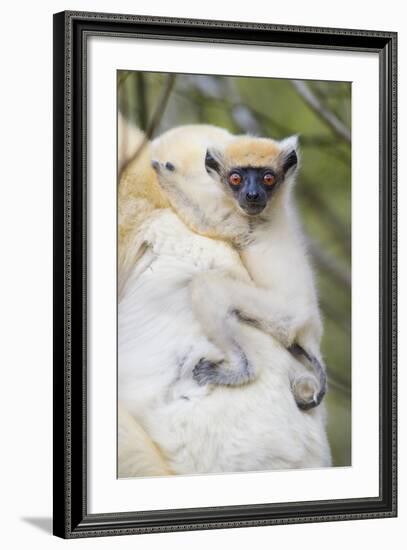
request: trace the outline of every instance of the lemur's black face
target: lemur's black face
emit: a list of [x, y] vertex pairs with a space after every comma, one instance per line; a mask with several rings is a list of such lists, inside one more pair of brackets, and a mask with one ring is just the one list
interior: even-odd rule
[[241, 209], [249, 216], [255, 216], [260, 214], [266, 207], [269, 201], [277, 190], [284, 182], [289, 171], [294, 170], [298, 161], [295, 149], [291, 148], [287, 151], [283, 151], [275, 161], [272, 166], [237, 166], [230, 168], [226, 168], [227, 164], [224, 162], [221, 152], [207, 149], [205, 160], [205, 167], [208, 173], [213, 177], [218, 178], [233, 196]]
[[277, 176], [272, 168], [262, 167], [259, 168], [249, 167], [232, 168], [226, 176], [226, 181], [241, 209], [247, 214], [252, 216], [260, 214], [266, 206], [277, 183]]

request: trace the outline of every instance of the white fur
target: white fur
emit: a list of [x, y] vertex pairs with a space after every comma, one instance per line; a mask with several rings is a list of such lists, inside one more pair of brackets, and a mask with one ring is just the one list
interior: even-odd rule
[[330, 466], [330, 453], [325, 431], [325, 413], [323, 405], [306, 413], [299, 410], [290, 391], [289, 374], [297, 362], [279, 343], [258, 329], [242, 324], [240, 329], [247, 342], [246, 351], [258, 374], [254, 382], [237, 388], [198, 386], [192, 377], [193, 366], [203, 357], [219, 357], [219, 351], [207, 338], [191, 307], [190, 286], [195, 277], [209, 271], [230, 274], [232, 278], [251, 283], [236, 251], [227, 243], [198, 235], [190, 230], [172, 211], [166, 209], [156, 212], [141, 227], [137, 237], [146, 249], [128, 278], [119, 305], [119, 399], [160, 448], [172, 471], [179, 474], [241, 471]]
[[118, 410], [118, 477], [154, 476], [159, 475], [169, 475], [173, 473], [157, 447], [153, 443], [149, 436], [136, 421], [134, 417], [119, 403]]
[[[206, 333], [221, 349], [233, 368], [232, 373], [244, 369], [230, 357], [230, 348], [237, 347], [246, 351], [237, 327], [233, 327], [236, 338], [232, 339], [230, 324], [230, 311], [237, 310], [288, 347], [295, 341], [317, 360], [323, 369], [320, 347], [322, 328], [313, 274], [307, 257], [305, 244], [291, 196], [294, 179], [295, 168], [289, 169], [282, 184], [276, 189], [263, 212], [255, 218], [249, 218], [240, 208], [223, 177], [210, 169], [211, 176], [206, 172], [204, 158], [208, 146], [216, 152], [218, 163], [236, 167], [245, 160], [246, 150], [254, 162], [257, 146], [262, 159], [266, 143], [274, 156], [267, 159], [278, 170], [283, 158], [287, 157], [298, 145], [297, 137], [293, 136], [278, 143], [271, 140], [225, 135], [222, 129], [216, 134], [216, 128], [204, 126], [175, 128], [153, 146], [155, 158], [160, 160], [158, 171], [160, 183], [174, 208], [195, 231], [228, 241], [240, 247], [240, 256], [255, 285], [236, 284], [228, 274], [222, 277], [203, 274], [195, 284], [196, 290], [192, 295], [194, 310]], [[292, 370], [291, 380], [299, 403], [317, 401], [325, 390], [324, 374], [319, 381], [316, 373], [304, 370]], [[214, 308], [205, 298], [205, 291], [213, 296], [222, 296], [223, 311], [217, 299]], [[237, 150], [241, 158], [233, 159], [226, 148], [235, 141], [239, 146]], [[246, 381], [253, 376], [253, 369], [247, 369]], [[170, 171], [165, 167], [168, 161], [174, 166]], [[185, 145], [179, 146], [180, 141], [185, 137]], [[233, 374], [237, 383], [242, 379]], [[303, 382], [307, 374], [308, 384]], [[303, 379], [299, 385], [297, 377]], [[218, 375], [226, 376], [218, 370]]]

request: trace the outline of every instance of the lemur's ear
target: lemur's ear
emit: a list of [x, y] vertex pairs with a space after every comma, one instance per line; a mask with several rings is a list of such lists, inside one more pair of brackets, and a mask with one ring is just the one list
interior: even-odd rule
[[298, 164], [298, 137], [296, 134], [285, 139], [280, 142], [281, 152], [283, 171], [286, 175], [289, 171], [292, 172], [295, 170]]
[[208, 174], [213, 176], [214, 174], [220, 175], [223, 163], [223, 159], [222, 154], [219, 150], [212, 148], [208, 148], [206, 152], [205, 161], [205, 167]]

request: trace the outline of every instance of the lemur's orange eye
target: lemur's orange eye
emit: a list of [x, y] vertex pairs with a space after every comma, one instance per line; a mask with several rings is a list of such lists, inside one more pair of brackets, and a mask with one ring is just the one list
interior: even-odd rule
[[273, 185], [275, 182], [275, 177], [274, 175], [270, 173], [266, 173], [263, 177], [263, 180], [264, 184], [269, 185]]
[[237, 186], [241, 184], [242, 178], [240, 174], [236, 172], [232, 172], [229, 176], [229, 183], [234, 186]]

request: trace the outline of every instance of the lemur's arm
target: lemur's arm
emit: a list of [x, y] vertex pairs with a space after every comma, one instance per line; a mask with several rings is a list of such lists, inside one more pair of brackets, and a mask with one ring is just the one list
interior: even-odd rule
[[201, 320], [211, 326], [205, 327], [208, 331], [213, 332], [216, 339], [216, 324], [210, 323], [210, 319], [215, 319], [220, 323], [225, 315], [233, 316], [240, 321], [250, 324], [276, 338], [283, 346], [288, 347], [292, 344], [296, 335], [307, 322], [307, 318], [299, 314], [290, 306], [284, 303], [269, 290], [256, 287], [252, 284], [241, 281], [216, 271], [210, 271], [196, 275], [190, 285], [192, 302], [195, 313]]
[[158, 182], [178, 215], [193, 231], [201, 235], [224, 240], [239, 248], [246, 246], [250, 241], [250, 228], [248, 220], [235, 212], [233, 208], [219, 201], [199, 201], [199, 197], [194, 198], [192, 194], [185, 193], [179, 184], [179, 180], [186, 177], [178, 173], [177, 169], [171, 162], [163, 163], [155, 160], [152, 164], [158, 176]]
[[270, 291], [255, 287], [247, 283], [233, 279], [219, 272], [213, 271], [196, 275], [190, 286], [192, 306], [195, 314], [207, 336], [224, 354], [225, 360], [212, 361], [209, 357], [202, 358], [194, 370], [194, 376], [200, 384], [210, 383], [221, 385], [238, 385], [250, 381], [256, 375], [247, 355], [247, 337], [241, 334], [240, 326], [241, 322], [250, 324], [269, 334], [281, 342], [284, 347], [292, 345], [296, 334], [306, 320], [301, 318], [294, 312], [287, 311], [287, 306], [275, 299]]
[[203, 357], [194, 368], [193, 375], [199, 384], [207, 384], [235, 386], [247, 383], [255, 378], [256, 372], [250, 360], [249, 345], [246, 332], [242, 331], [242, 322], [250, 324], [271, 335], [284, 345], [297, 361], [293, 362], [289, 375], [293, 396], [299, 408], [306, 410], [319, 405], [326, 392], [326, 380], [325, 367], [321, 358], [308, 352], [299, 344], [294, 342], [295, 335], [304, 333], [300, 324], [307, 325], [307, 320], [293, 313], [291, 315], [274, 300], [271, 291], [258, 288], [215, 272], [208, 272], [197, 275], [191, 283], [191, 301], [196, 316], [208, 337], [224, 355], [224, 359]]

